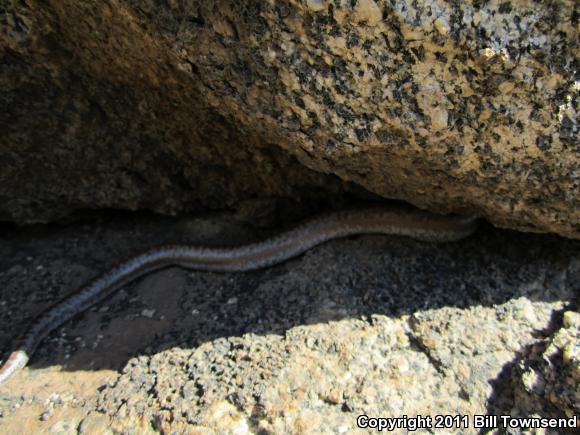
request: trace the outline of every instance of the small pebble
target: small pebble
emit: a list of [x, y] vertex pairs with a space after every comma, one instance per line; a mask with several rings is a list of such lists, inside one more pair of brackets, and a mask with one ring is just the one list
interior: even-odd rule
[[152, 318], [154, 316], [155, 312], [155, 310], [153, 309], [144, 309], [143, 311], [142, 309], [141, 315], [148, 318]]

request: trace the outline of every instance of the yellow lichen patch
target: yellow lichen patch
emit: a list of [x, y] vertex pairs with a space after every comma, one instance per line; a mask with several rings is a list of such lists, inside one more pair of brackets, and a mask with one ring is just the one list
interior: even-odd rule
[[232, 38], [235, 36], [235, 32], [234, 28], [232, 24], [229, 20], [225, 19], [212, 23], [212, 27], [215, 32], [220, 35], [227, 38]]
[[[446, 83], [435, 79], [433, 73], [433, 64], [426, 64], [422, 62], [418, 62], [414, 69], [417, 79], [419, 90], [416, 96], [417, 102], [424, 115], [428, 116], [431, 121], [431, 128], [435, 131], [439, 131], [447, 128], [448, 120], [448, 112], [446, 106], [447, 99], [444, 92], [441, 88], [441, 84]], [[440, 69], [443, 67], [437, 67]]]
[[338, 56], [342, 56], [346, 55], [347, 51], [346, 38], [342, 37], [335, 37], [329, 36], [326, 40], [327, 45], [331, 53], [332, 53]]
[[448, 35], [448, 34], [450, 30], [449, 24], [447, 19], [443, 17], [439, 17], [434, 21], [434, 25], [436, 29], [440, 34], [444, 36]]
[[323, 10], [327, 8], [327, 2], [324, 0], [306, 0], [306, 5], [309, 10], [313, 12], [318, 12]]
[[382, 11], [375, 1], [371, 0], [358, 0], [354, 10], [353, 19], [354, 22], [359, 23], [363, 22], [370, 26], [376, 26], [382, 19]]

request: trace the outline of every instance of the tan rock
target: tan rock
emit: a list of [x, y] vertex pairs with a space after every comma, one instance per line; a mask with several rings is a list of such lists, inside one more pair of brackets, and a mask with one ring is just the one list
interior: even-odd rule
[[578, 85], [574, 78], [579, 50], [578, 26], [574, 24], [575, 2], [489, 2], [461, 5], [439, 0], [415, 2], [293, 0], [286, 2], [156, 2], [138, 6], [133, 2], [63, 1], [57, 2], [10, 2], [4, 11], [0, 39], [2, 106], [0, 113], [0, 218], [22, 223], [50, 220], [80, 208], [149, 209], [165, 213], [240, 206], [247, 199], [268, 198], [300, 204], [364, 189], [385, 198], [400, 199], [440, 213], [455, 212], [483, 216], [496, 225], [527, 231], [553, 232], [575, 238], [580, 237], [580, 148], [577, 106]]

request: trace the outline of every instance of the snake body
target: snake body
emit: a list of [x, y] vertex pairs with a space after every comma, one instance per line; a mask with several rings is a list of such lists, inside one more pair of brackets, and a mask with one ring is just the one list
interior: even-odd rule
[[89, 282], [35, 317], [21, 338], [17, 347], [0, 368], [0, 385], [26, 365], [30, 357], [41, 342], [49, 333], [68, 320], [108, 297], [123, 286], [144, 275], [169, 266], [176, 266], [203, 271], [236, 272], [248, 271], [267, 267], [293, 258], [322, 243], [330, 240], [358, 234], [381, 234], [402, 235], [429, 242], [447, 242], [459, 240], [471, 234], [476, 228], [476, 219], [456, 216], [440, 216], [417, 210], [407, 210], [376, 207], [330, 213], [309, 220], [295, 228], [259, 242], [231, 248], [216, 248], [176, 245], [156, 248], [129, 259]]

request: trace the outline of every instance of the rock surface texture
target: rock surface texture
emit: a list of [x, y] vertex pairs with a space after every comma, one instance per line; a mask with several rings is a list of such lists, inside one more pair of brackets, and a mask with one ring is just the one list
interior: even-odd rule
[[382, 197], [401, 199], [438, 212], [456, 212], [484, 216], [498, 226], [580, 237], [580, 143], [578, 137], [579, 3], [573, 0], [517, 1], [405, 1], [341, 0], [141, 1], [7, 0], [0, 7], [0, 216], [18, 222], [46, 221], [80, 208], [145, 208], [166, 213], [210, 207], [231, 207], [258, 197], [310, 200], [353, 191], [356, 185]]
[[[300, 258], [258, 272], [220, 274], [172, 268], [144, 277], [56, 331], [38, 349], [29, 366], [0, 388], [0, 428], [2, 433], [121, 434], [167, 433], [239, 434], [368, 433], [355, 427], [358, 415], [389, 417], [451, 415], [468, 417], [469, 427], [440, 432], [478, 434], [472, 423], [475, 415], [570, 418], [580, 414], [580, 369], [578, 296], [580, 292], [580, 242], [549, 235], [527, 235], [484, 225], [474, 236], [457, 243], [436, 245], [394, 236], [364, 236], [334, 241], [313, 249]], [[25, 229], [0, 232], [0, 349], [8, 350], [34, 314], [87, 280], [130, 255], [158, 244], [182, 242], [219, 245], [244, 243], [263, 237], [267, 232], [252, 230], [227, 216], [195, 219], [125, 216], [109, 217], [90, 223], [47, 227], [35, 232]]]

